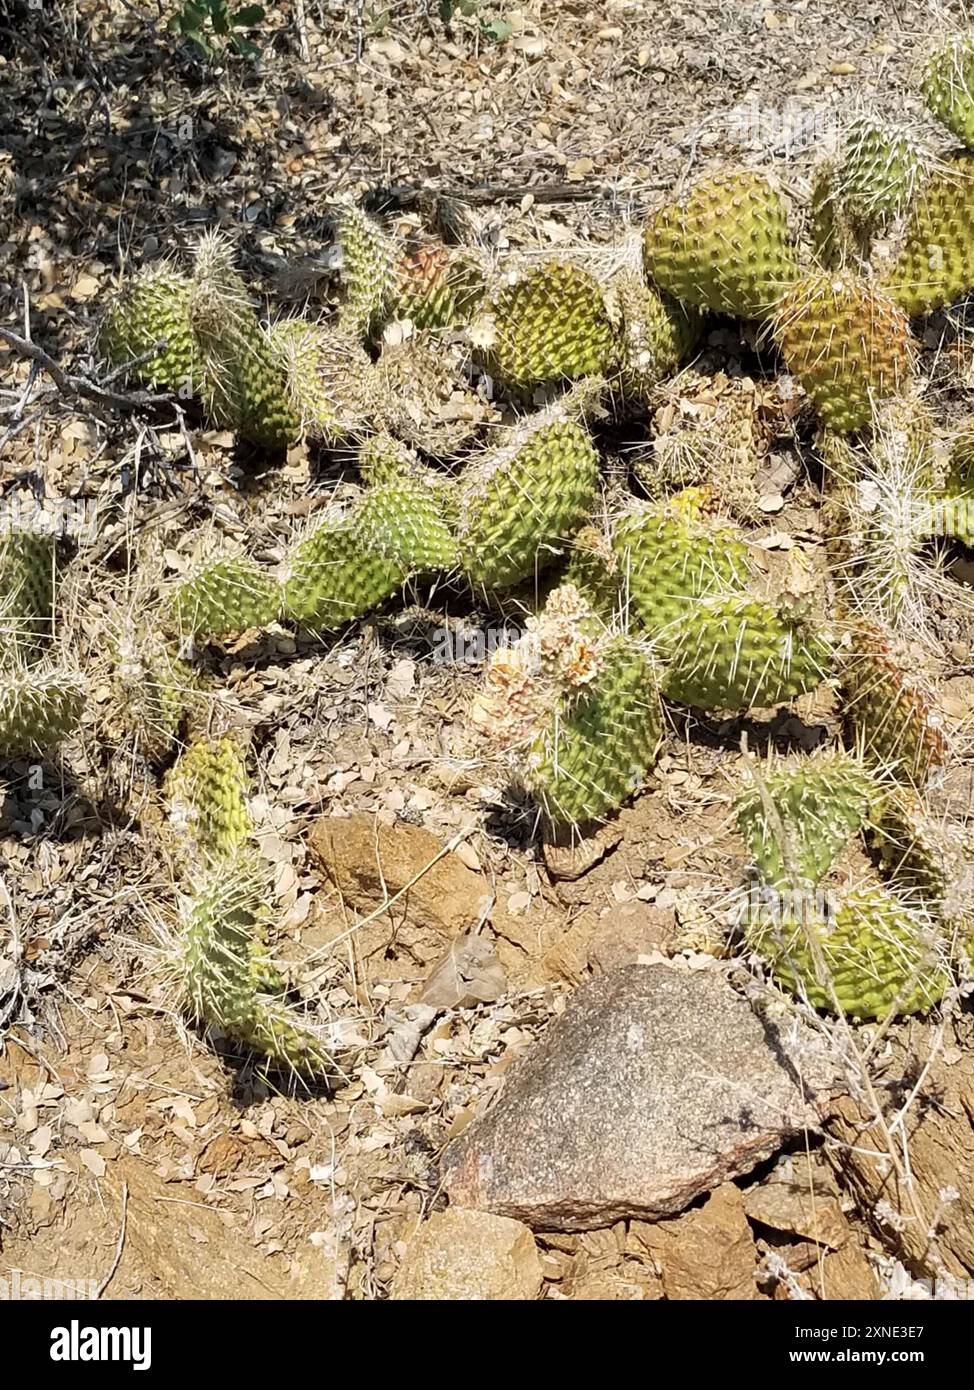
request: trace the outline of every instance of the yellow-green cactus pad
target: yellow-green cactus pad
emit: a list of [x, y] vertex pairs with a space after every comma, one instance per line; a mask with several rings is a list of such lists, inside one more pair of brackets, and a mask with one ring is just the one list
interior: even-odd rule
[[506, 443], [469, 463], [459, 479], [458, 532], [461, 566], [471, 583], [490, 589], [511, 586], [538, 573], [555, 557], [583, 524], [598, 494], [598, 456], [587, 429], [555, 407], [514, 426]]
[[[867, 1020], [924, 1012], [940, 1000], [951, 979], [945, 963], [946, 950], [935, 921], [879, 886], [867, 885], [846, 895], [831, 912], [809, 902], [803, 917], [778, 916], [772, 912], [758, 914], [746, 930], [747, 945], [764, 959], [778, 984], [817, 1009], [835, 1013], [835, 1000], [846, 1016]], [[815, 956], [819, 957], [824, 978], [820, 978]], [[810, 935], [818, 951], [809, 942]]]
[[166, 778], [170, 818], [176, 828], [187, 835], [198, 851], [207, 858], [230, 854], [245, 842], [253, 827], [247, 804], [249, 781], [238, 746], [230, 737], [195, 741], [179, 758]]
[[50, 751], [72, 734], [79, 725], [85, 706], [86, 694], [83, 679], [77, 674], [67, 670], [34, 667], [8, 669], [0, 675], [0, 758], [9, 759]]
[[923, 185], [907, 222], [903, 248], [884, 276], [888, 294], [911, 317], [954, 303], [974, 289], [974, 155], [963, 154], [950, 157]]
[[674, 641], [669, 646], [671, 662], [662, 683], [662, 693], [672, 701], [697, 708], [738, 711], [754, 707], [769, 707], [815, 688], [830, 673], [833, 657], [831, 645], [802, 618], [749, 595], [714, 595], [699, 599], [689, 607]]
[[280, 606], [280, 587], [266, 570], [246, 556], [226, 556], [207, 561], [191, 576], [178, 585], [173, 595], [172, 608], [174, 620], [182, 636], [219, 636], [266, 627], [277, 618]]
[[107, 312], [99, 333], [98, 349], [113, 367], [132, 364], [129, 375], [148, 384], [173, 391], [187, 399], [198, 391], [200, 367], [197, 345], [189, 319], [190, 280], [166, 264], [145, 267], [123, 285]]
[[905, 391], [911, 379], [912, 357], [908, 323], [902, 311], [878, 288], [846, 271], [809, 275], [798, 282], [781, 301], [776, 314], [776, 337], [787, 367], [807, 391], [823, 422], [836, 431], [847, 432], [868, 427], [875, 407], [886, 398]]
[[789, 235], [786, 207], [778, 190], [760, 173], [744, 169], [721, 172], [698, 180], [681, 199], [663, 207], [650, 220], [644, 233], [644, 265], [647, 275], [663, 290], [691, 304], [747, 318], [764, 318], [797, 277], [797, 260]]
[[653, 664], [628, 637], [618, 636], [605, 644], [601, 667], [591, 684], [561, 695], [545, 728], [538, 734], [527, 756], [526, 785], [550, 821], [556, 825], [581, 824], [608, 815], [641, 785], [656, 756], [662, 736], [662, 720]]
[[931, 112], [969, 149], [974, 150], [974, 36], [968, 34], [954, 35], [930, 55], [924, 73], [922, 88], [924, 97]]

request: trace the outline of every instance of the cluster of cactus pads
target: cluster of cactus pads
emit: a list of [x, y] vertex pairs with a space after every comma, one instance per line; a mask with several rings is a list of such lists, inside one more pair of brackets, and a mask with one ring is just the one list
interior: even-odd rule
[[[335, 312], [264, 321], [227, 238], [207, 233], [188, 262], [150, 265], [127, 280], [103, 317], [96, 347], [105, 360], [258, 448], [280, 451], [304, 439], [350, 468], [273, 567], [242, 550], [197, 544], [193, 566], [169, 590], [163, 634], [121, 637], [116, 667], [147, 764], [161, 771], [189, 893], [171, 960], [183, 1008], [194, 1020], [304, 1076], [332, 1070], [325, 1048], [291, 1007], [266, 949], [269, 891], [250, 816], [244, 754], [232, 738], [192, 736], [189, 712], [202, 684], [192, 645], [283, 624], [321, 634], [366, 616], [421, 580], [482, 606], [532, 608], [520, 640], [492, 654], [470, 716], [482, 752], [520, 783], [550, 827], [576, 829], [610, 816], [648, 778], [674, 708], [738, 715], [772, 708], [828, 684], [840, 700], [843, 747], [755, 775], [735, 806], [761, 899], [744, 921], [744, 937], [781, 984], [815, 1006], [869, 1019], [927, 1008], [943, 995], [963, 923], [965, 837], [930, 813], [925, 790], [948, 759], [944, 732], [915, 643], [928, 641], [947, 545], [974, 545], [974, 433], [943, 441], [926, 398], [912, 320], [974, 291], [974, 38], [960, 37], [931, 55], [922, 87], [930, 111], [963, 147], [934, 154], [913, 129], [868, 114], [855, 119], [815, 174], [808, 207], [760, 169], [719, 166], [679, 189], [617, 246], [501, 255], [481, 244], [452, 245], [344, 204], [333, 212], [341, 297]], [[78, 726], [85, 687], [54, 661], [54, 542], [20, 533], [0, 537], [0, 757], [47, 751]], [[822, 520], [832, 572], [824, 590], [799, 600], [772, 587], [752, 545], [758, 478], [781, 423], [806, 432], [823, 470]], [[722, 381], [687, 368], [711, 315], [745, 319], [787, 373], [777, 385]], [[602, 467], [600, 439], [603, 422], [649, 421], [649, 445], [630, 454], [632, 488]]]

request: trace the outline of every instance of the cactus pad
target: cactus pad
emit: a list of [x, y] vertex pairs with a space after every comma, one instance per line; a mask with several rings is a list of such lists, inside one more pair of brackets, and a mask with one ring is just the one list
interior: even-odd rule
[[910, 380], [912, 361], [908, 324], [902, 311], [881, 290], [845, 271], [808, 276], [797, 283], [779, 305], [776, 318], [776, 334], [787, 368], [803, 384], [824, 423], [840, 432], [859, 430], [870, 424], [874, 407], [889, 396], [904, 392]]
[[829, 672], [832, 662], [832, 648], [805, 620], [748, 595], [717, 595], [697, 600], [686, 613], [670, 649], [671, 663], [661, 684], [662, 694], [675, 702], [704, 709], [744, 710], [753, 707], [768, 707], [815, 688]]
[[268, 342], [272, 360], [280, 367], [286, 379], [290, 402], [304, 433], [310, 438], [332, 445], [359, 435], [371, 420], [377, 390], [372, 362], [358, 340], [348, 334], [299, 319], [283, 319], [269, 329]]
[[922, 186], [907, 222], [903, 248], [884, 276], [888, 294], [911, 317], [954, 303], [974, 289], [974, 155], [952, 155]]
[[210, 560], [175, 588], [172, 605], [173, 617], [180, 633], [185, 636], [222, 635], [266, 627], [278, 617], [280, 602], [280, 588], [267, 572], [247, 556], [228, 556]]
[[906, 654], [897, 654], [896, 645], [877, 628], [863, 628], [857, 633], [843, 664], [842, 681], [846, 696], [845, 710], [851, 741], [864, 759], [886, 775], [921, 788], [946, 759], [946, 744], [933, 695], [911, 671], [915, 664]]
[[974, 37], [967, 35], [955, 35], [930, 55], [925, 69], [922, 86], [924, 98], [931, 112], [969, 149], [974, 149]]
[[0, 758], [8, 759], [49, 751], [72, 734], [80, 723], [85, 704], [85, 688], [81, 677], [73, 672], [46, 668], [12, 669], [0, 673]]
[[10, 530], [0, 533], [0, 640], [5, 648], [0, 660], [2, 666], [11, 641], [21, 658], [30, 656], [38, 640], [51, 635], [54, 616], [54, 589], [56, 562], [56, 539], [52, 533]]
[[230, 854], [246, 840], [253, 826], [247, 806], [249, 784], [244, 763], [236, 743], [230, 738], [200, 739], [191, 745], [177, 760], [166, 779], [171, 823], [188, 836], [199, 852], [207, 858]]
[[[123, 286], [107, 313], [99, 333], [98, 348], [112, 366], [119, 367], [151, 354], [146, 360], [131, 368], [130, 375], [151, 385], [165, 388], [188, 398], [196, 393], [200, 367], [196, 342], [190, 323], [189, 312], [191, 286], [188, 278], [164, 264], [144, 268]], [[164, 341], [165, 345], [154, 351], [156, 344]]]
[[644, 264], [647, 275], [662, 289], [689, 303], [746, 318], [763, 318], [797, 276], [795, 253], [789, 238], [785, 205], [779, 193], [763, 175], [750, 170], [732, 170], [699, 179], [681, 201], [666, 205], [649, 220], [644, 237]]

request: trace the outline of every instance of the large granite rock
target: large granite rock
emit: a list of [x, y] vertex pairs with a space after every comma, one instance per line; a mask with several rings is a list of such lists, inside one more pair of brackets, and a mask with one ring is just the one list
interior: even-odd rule
[[443, 1180], [452, 1202], [517, 1218], [540, 1230], [582, 1230], [630, 1217], [651, 1218], [679, 1212], [698, 1196], [749, 1170], [806, 1127], [817, 1128], [827, 1102], [816, 1107], [814, 1095], [823, 1094], [828, 1072], [811, 1034], [805, 1039], [789, 1024], [787, 1050], [773, 1023], [759, 1017], [718, 968], [693, 971], [662, 964], [619, 968], [579, 988], [538, 1047], [513, 1066], [497, 1104], [448, 1147], [443, 1160]]

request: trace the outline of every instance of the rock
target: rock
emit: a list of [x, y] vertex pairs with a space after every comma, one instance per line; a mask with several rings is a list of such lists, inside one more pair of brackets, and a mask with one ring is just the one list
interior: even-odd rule
[[320, 866], [348, 903], [365, 913], [401, 891], [404, 895], [389, 908], [396, 920], [407, 919], [419, 926], [432, 927], [449, 937], [478, 925], [490, 894], [484, 879], [466, 866], [452, 850], [444, 854], [444, 843], [425, 829], [403, 822], [388, 827], [364, 811], [345, 818], [327, 816], [317, 821], [309, 833], [309, 845]]
[[847, 1095], [838, 1102], [828, 1128], [836, 1143], [826, 1150], [844, 1189], [853, 1191], [879, 1237], [916, 1272], [931, 1277], [946, 1274], [964, 1278], [974, 1273], [974, 1054], [947, 1047], [933, 1052], [936, 1028], [916, 1025], [905, 1037], [888, 1039], [888, 1057], [881, 1076], [873, 1079], [876, 1093], [887, 1100], [886, 1122], [890, 1122], [910, 1100], [895, 1139], [897, 1150], [909, 1154], [909, 1189], [888, 1157], [889, 1141], [857, 1101]]
[[[850, 1242], [838, 1251], [825, 1253], [815, 1264], [804, 1273], [796, 1275], [793, 1283], [813, 1298], [826, 1301], [877, 1301], [881, 1295], [878, 1280], [865, 1252], [860, 1246]], [[775, 1285], [774, 1300], [792, 1299], [795, 1295], [785, 1280], [781, 1280]]]
[[600, 826], [592, 835], [579, 840], [573, 831], [564, 841], [550, 840], [543, 843], [543, 852], [545, 866], [552, 881], [573, 881], [582, 877], [614, 850], [621, 841], [622, 833], [617, 825]]
[[756, 1300], [762, 1297], [755, 1284], [757, 1252], [745, 1214], [742, 1193], [731, 1183], [725, 1183], [712, 1194], [702, 1207], [675, 1218], [654, 1223], [634, 1222], [630, 1233], [649, 1253], [660, 1272], [664, 1296], [670, 1300]]
[[589, 942], [588, 959], [593, 972], [605, 973], [618, 967], [637, 963], [637, 958], [657, 952], [665, 954], [672, 946], [677, 929], [674, 907], [660, 907], [636, 900], [613, 907], [600, 921]]
[[812, 1163], [812, 1155], [787, 1156], [764, 1181], [749, 1188], [744, 1195], [745, 1212], [750, 1220], [773, 1231], [793, 1235], [834, 1250], [844, 1245], [850, 1237], [850, 1227], [841, 1206], [832, 1174], [821, 1161]]
[[809, 1098], [823, 1092], [825, 1081], [808, 1076], [810, 1052], [801, 1062], [802, 1091], [797, 1084], [799, 1065], [788, 1049], [806, 1041], [789, 1025], [788, 1046], [767, 1018], [762, 1022], [716, 967], [692, 971], [664, 964], [625, 966], [579, 987], [539, 1045], [513, 1064], [498, 1102], [450, 1144], [443, 1158], [443, 1181], [454, 1202], [514, 1217], [542, 1230], [582, 1230], [630, 1217], [643, 1218], [678, 1213], [695, 1198], [769, 1157], [791, 1136], [818, 1124], [821, 1116]]
[[445, 1212], [433, 1214], [415, 1233], [392, 1283], [392, 1300], [462, 1301], [467, 1300], [529, 1300], [537, 1298], [542, 1284], [542, 1262], [532, 1232], [522, 1223], [489, 1213], [452, 1207]]

